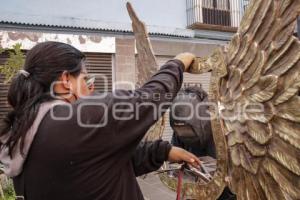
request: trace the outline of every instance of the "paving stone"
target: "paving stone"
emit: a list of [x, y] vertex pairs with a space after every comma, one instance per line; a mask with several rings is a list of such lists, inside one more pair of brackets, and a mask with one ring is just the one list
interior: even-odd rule
[[176, 198], [176, 193], [172, 191], [162, 184], [158, 176], [153, 174], [150, 174], [145, 177], [144, 179], [143, 177], [139, 178], [138, 179], [139, 184], [145, 198], [145, 200], [175, 200]]

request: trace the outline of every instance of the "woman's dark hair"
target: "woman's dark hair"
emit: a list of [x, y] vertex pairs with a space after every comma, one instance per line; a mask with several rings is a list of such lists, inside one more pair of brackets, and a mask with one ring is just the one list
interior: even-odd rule
[[69, 72], [72, 76], [77, 76], [80, 74], [82, 67], [82, 62], [85, 58], [84, 54], [70, 45], [64, 43], [54, 42], [44, 42], [37, 45], [27, 52], [24, 68], [30, 74], [27, 78], [25, 75], [18, 73], [13, 79], [10, 85], [7, 98], [12, 109], [3, 120], [0, 127], [0, 137], [5, 136], [5, 139], [8, 135], [8, 139], [5, 144], [1, 144], [1, 148], [8, 146], [10, 155], [11, 155], [18, 142], [21, 141], [20, 146], [21, 153], [23, 151], [25, 135], [33, 123], [37, 115], [41, 103], [54, 99], [50, 93], [51, 84], [58, 79], [61, 74], [65, 71]]

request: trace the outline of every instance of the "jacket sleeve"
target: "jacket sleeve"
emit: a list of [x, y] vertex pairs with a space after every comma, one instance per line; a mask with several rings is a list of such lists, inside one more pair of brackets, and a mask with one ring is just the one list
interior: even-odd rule
[[116, 137], [116, 145], [120, 148], [130, 145], [135, 149], [149, 129], [167, 110], [176, 96], [181, 87], [183, 79], [183, 69], [184, 67], [182, 62], [178, 60], [171, 60], [164, 65], [144, 86], [134, 91], [118, 90], [113, 93], [109, 103], [109, 113], [112, 113], [111, 119], [109, 123], [113, 124], [113, 131]]
[[157, 170], [163, 165], [164, 161], [167, 161], [169, 153], [172, 147], [170, 143], [165, 141], [160, 140], [156, 140], [158, 141], [152, 142], [142, 143], [137, 147], [133, 157], [132, 160], [134, 171], [136, 176], [140, 176]]

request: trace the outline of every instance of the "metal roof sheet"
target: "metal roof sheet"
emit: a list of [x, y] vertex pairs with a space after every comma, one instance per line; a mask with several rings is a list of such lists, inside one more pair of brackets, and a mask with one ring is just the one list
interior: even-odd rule
[[[0, 16], [0, 23], [5, 24], [36, 26], [50, 27], [67, 28], [93, 30], [107, 31], [122, 32], [132, 32], [131, 24], [111, 22], [106, 22], [94, 20], [77, 18], [63, 17], [53, 17], [45, 19], [38, 16], [30, 15], [25, 16], [12, 14], [7, 14]], [[158, 35], [180, 37], [194, 37], [194, 32], [193, 30], [177, 28], [170, 27], [152, 26], [147, 26], [149, 33], [153, 35]]]

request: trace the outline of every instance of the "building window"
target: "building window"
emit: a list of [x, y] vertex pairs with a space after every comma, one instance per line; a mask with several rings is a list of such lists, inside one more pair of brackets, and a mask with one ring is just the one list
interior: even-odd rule
[[203, 22], [207, 24], [218, 25], [226, 26], [230, 26], [231, 24], [230, 5], [230, 4], [229, 0], [203, 0]]
[[230, 5], [229, 0], [203, 0], [203, 7], [206, 8], [214, 9], [223, 10], [230, 10]]

